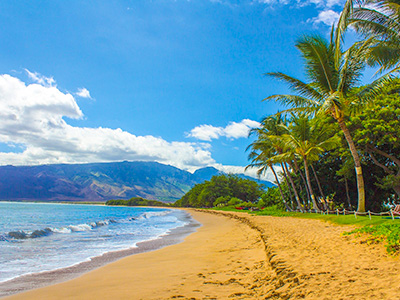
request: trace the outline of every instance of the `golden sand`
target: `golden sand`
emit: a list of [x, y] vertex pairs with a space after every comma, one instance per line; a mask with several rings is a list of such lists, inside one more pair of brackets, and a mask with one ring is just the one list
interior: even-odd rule
[[187, 237], [184, 242], [151, 252], [130, 256], [85, 274], [78, 278], [59, 284], [11, 296], [6, 299], [400, 299], [400, 259], [387, 256], [382, 245], [367, 245], [358, 238], [351, 236], [341, 236], [342, 232], [351, 230], [351, 227], [337, 226], [315, 220], [254, 216], [243, 213], [215, 213], [190, 210], [194, 218], [203, 224], [196, 232]]

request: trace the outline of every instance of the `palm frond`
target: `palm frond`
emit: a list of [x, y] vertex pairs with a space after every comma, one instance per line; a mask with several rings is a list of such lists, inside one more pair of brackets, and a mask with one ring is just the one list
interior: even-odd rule
[[316, 109], [321, 104], [317, 101], [296, 95], [284, 94], [280, 94], [282, 95], [272, 95], [262, 100], [263, 101], [268, 101], [272, 100], [278, 102], [284, 106], [288, 106], [300, 108], [305, 107], [315, 108]]
[[296, 42], [296, 46], [300, 51], [305, 61], [306, 73], [311, 82], [317, 83], [320, 89], [327, 93], [334, 90], [337, 84], [337, 74], [333, 58], [334, 54], [333, 50], [324, 38], [316, 35], [314, 36], [306, 35]]
[[279, 80], [286, 82], [292, 90], [297, 92], [300, 96], [318, 101], [320, 101], [323, 97], [313, 86], [312, 84], [307, 84], [298, 79], [295, 78], [280, 72], [272, 72], [264, 74], [278, 79]]
[[345, 51], [341, 59], [342, 63], [339, 73], [339, 78], [340, 78], [337, 89], [340, 92], [345, 95], [353, 88], [358, 85], [361, 81], [362, 76], [365, 68], [365, 57], [369, 51], [369, 47], [373, 41], [373, 37], [361, 43], [356, 43], [350, 47], [347, 51]]

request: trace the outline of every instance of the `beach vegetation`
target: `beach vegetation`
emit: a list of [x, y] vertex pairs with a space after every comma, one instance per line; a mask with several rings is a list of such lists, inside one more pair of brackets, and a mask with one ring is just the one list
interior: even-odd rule
[[[315, 35], [305, 35], [299, 39], [296, 45], [302, 56], [308, 81], [305, 82], [280, 72], [271, 72], [266, 74], [286, 83], [296, 94], [275, 94], [263, 100], [276, 101], [290, 108], [283, 112], [308, 113], [316, 117], [326, 115], [332, 118], [339, 126], [347, 142], [354, 163], [356, 174], [358, 197], [357, 211], [365, 212], [365, 189], [360, 156], [357, 149], [352, 135], [346, 123], [347, 119], [368, 104], [381, 91], [382, 87], [394, 80], [391, 76], [385, 76], [378, 79], [366, 86], [359, 87], [365, 66], [365, 56], [368, 49], [365, 44], [355, 44], [345, 51], [341, 50], [341, 43], [337, 43], [334, 38], [335, 33], [332, 28], [331, 40], [327, 41], [323, 37]], [[309, 192], [312, 199], [312, 192], [309, 186]]]
[[345, 234], [360, 234], [364, 233], [369, 234], [365, 242], [370, 243], [376, 243], [385, 242], [386, 249], [389, 254], [400, 254], [400, 226], [399, 221], [395, 223], [386, 223], [373, 226], [366, 226], [359, 228]]
[[[307, 34], [299, 38], [295, 46], [303, 59], [306, 80], [302, 80], [280, 72], [269, 72], [265, 74], [286, 83], [293, 93], [270, 95], [264, 101], [275, 101], [285, 106], [286, 109], [263, 119], [260, 128], [253, 129], [251, 133], [256, 138], [249, 146], [249, 168], [257, 168], [260, 175], [271, 169], [278, 187], [267, 194], [270, 199], [262, 198], [265, 203], [276, 205], [278, 190], [281, 198], [279, 205], [289, 211], [297, 211], [346, 209], [361, 212], [371, 210], [378, 212], [400, 201], [400, 147], [398, 138], [400, 129], [399, 113], [400, 93], [400, 83], [398, 76], [400, 69], [400, 2], [392, 0], [376, 0], [354, 1], [348, 0], [345, 4], [337, 24], [332, 27], [330, 39], [314, 34]], [[330, 145], [326, 147], [314, 147], [319, 150], [311, 156], [307, 149], [321, 133], [327, 133], [320, 141]], [[375, 76], [370, 84], [361, 85], [367, 66], [377, 68]], [[353, 44], [344, 43], [346, 33], [351, 26], [359, 36]], [[308, 129], [318, 128], [305, 139], [307, 126], [296, 130], [298, 125], [309, 125]]]
[[223, 174], [214, 176], [208, 181], [196, 185], [180, 199], [174, 203], [174, 206], [183, 207], [187, 207], [208, 208], [216, 206], [236, 205], [244, 202], [247, 203], [256, 203], [263, 193], [263, 185], [260, 184], [253, 180], [242, 178], [236, 175], [228, 174], [229, 175]]
[[160, 201], [154, 200], [150, 200], [139, 197], [133, 197], [132, 199], [126, 200], [118, 199], [120, 200], [108, 200], [105, 205], [124, 206], [153, 206], [158, 207], [163, 206], [167, 206], [169, 205], [165, 203]]
[[[307, 117], [303, 114], [290, 114], [290, 117], [279, 125], [283, 130], [276, 134], [272, 134], [270, 130], [262, 127], [256, 130], [256, 140], [247, 147], [251, 150], [249, 155], [250, 163], [248, 167], [257, 167], [260, 172], [264, 173], [271, 164], [277, 179], [277, 188], [269, 188], [266, 194], [262, 197], [265, 202], [273, 205], [277, 204], [289, 211], [294, 210], [306, 211], [316, 204], [311, 200], [310, 185], [319, 209], [326, 210], [332, 210], [341, 209], [354, 210], [357, 205], [357, 183], [353, 160], [345, 138], [339, 127], [330, 116], [321, 116], [317, 118]], [[378, 212], [388, 210], [388, 205], [392, 205], [399, 201], [400, 167], [400, 142], [398, 135], [400, 128], [400, 80], [396, 78], [391, 83], [386, 85], [363, 109], [346, 119], [346, 124], [353, 137], [365, 173], [363, 177], [367, 199], [366, 206], [367, 210]], [[289, 143], [288, 136], [292, 139], [304, 139], [310, 147], [312, 139], [328, 140], [334, 143], [325, 149], [318, 149], [318, 153], [312, 157], [306, 157], [310, 162], [308, 178], [304, 162], [300, 152]]]

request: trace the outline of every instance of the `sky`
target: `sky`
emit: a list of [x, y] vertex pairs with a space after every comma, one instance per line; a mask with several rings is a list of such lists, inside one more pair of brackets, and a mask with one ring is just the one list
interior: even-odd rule
[[[303, 79], [301, 60], [294, 44], [304, 34], [318, 34], [328, 37], [331, 25], [337, 20], [344, 1], [339, 0], [185, 0], [65, 1], [61, 0], [30, 1], [0, 1], [0, 165], [26, 165], [125, 161], [155, 161], [193, 172], [200, 167], [213, 166], [225, 172], [241, 173], [248, 162], [246, 148], [251, 142], [248, 135], [250, 129], [258, 126], [261, 119], [283, 108], [272, 102], [262, 102], [264, 98], [273, 94], [288, 92], [283, 84], [263, 75], [267, 72], [278, 71]], [[248, 170], [247, 174], [254, 175], [256, 170]]]

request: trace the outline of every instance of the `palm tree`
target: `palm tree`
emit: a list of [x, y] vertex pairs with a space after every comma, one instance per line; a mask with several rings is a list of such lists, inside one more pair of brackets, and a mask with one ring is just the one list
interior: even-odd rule
[[300, 51], [304, 61], [308, 83], [279, 72], [274, 72], [265, 74], [287, 83], [297, 94], [272, 95], [263, 100], [273, 100], [291, 108], [285, 111], [306, 112], [313, 113], [317, 115], [327, 114], [337, 121], [347, 141], [354, 161], [358, 188], [358, 212], [365, 212], [365, 190], [360, 158], [349, 130], [346, 124], [346, 120], [349, 115], [373, 99], [373, 95], [377, 94], [383, 85], [393, 78], [388, 75], [383, 77], [364, 87], [354, 90], [360, 82], [365, 65], [364, 61], [367, 48], [365, 44], [361, 45], [356, 44], [343, 53], [335, 39], [335, 33], [333, 29], [330, 43], [320, 36], [305, 35], [295, 45]]
[[278, 177], [276, 172], [274, 168], [274, 162], [273, 158], [275, 149], [268, 140], [260, 140], [260, 136], [259, 139], [249, 145], [248, 149], [252, 149], [248, 157], [251, 162], [245, 169], [256, 167], [259, 168], [257, 172], [259, 176], [266, 173], [268, 167], [272, 171], [279, 189], [281, 196], [283, 202], [287, 210], [291, 210], [287, 203]]
[[301, 115], [292, 117], [292, 122], [287, 130], [288, 134], [282, 135], [281, 139], [292, 149], [293, 153], [302, 159], [304, 166], [308, 188], [310, 193], [314, 209], [319, 210], [316, 198], [312, 187], [310, 174], [308, 166], [310, 161], [314, 161], [318, 160], [320, 154], [337, 146], [339, 143], [338, 137], [333, 135], [333, 134], [329, 128], [318, 122], [318, 120], [312, 120], [315, 122], [311, 122], [308, 116], [301, 114]]
[[291, 177], [285, 169], [285, 161], [276, 159], [278, 155], [282, 154], [283, 148], [281, 141], [276, 139], [272, 140], [269, 136], [279, 136], [283, 133], [281, 125], [284, 123], [280, 115], [275, 117], [271, 116], [264, 119], [261, 123], [261, 128], [255, 128], [250, 131], [250, 135], [256, 134], [257, 138], [256, 141], [249, 145], [246, 150], [252, 149], [252, 152], [248, 155], [251, 162], [246, 168], [255, 167], [259, 168], [258, 172], [260, 176], [268, 168], [272, 169], [283, 199], [284, 199], [282, 190], [280, 186], [279, 181], [273, 166], [275, 163], [281, 163], [282, 171], [287, 182], [290, 195], [290, 184], [294, 192], [298, 210], [301, 209], [300, 199]]

